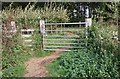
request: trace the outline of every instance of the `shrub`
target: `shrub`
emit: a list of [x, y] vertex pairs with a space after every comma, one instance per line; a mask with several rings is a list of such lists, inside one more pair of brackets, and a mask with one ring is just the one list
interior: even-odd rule
[[118, 54], [118, 29], [117, 31], [118, 27], [116, 26], [111, 26], [107, 25], [95, 24], [95, 22], [93, 26], [89, 28], [88, 33], [88, 46], [89, 44], [88, 49], [93, 51], [97, 53], [99, 53], [105, 51], [108, 53]]

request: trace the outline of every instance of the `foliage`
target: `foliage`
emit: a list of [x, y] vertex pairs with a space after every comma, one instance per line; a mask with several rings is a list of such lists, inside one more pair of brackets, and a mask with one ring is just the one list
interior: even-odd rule
[[[27, 24], [32, 25], [30, 24], [34, 25], [32, 23], [36, 24], [36, 22], [38, 22], [37, 24], [39, 23], [38, 21], [42, 19], [46, 20], [48, 22], [67, 22], [69, 19], [67, 15], [67, 10], [62, 8], [61, 6], [57, 7], [52, 5], [53, 4], [47, 5], [45, 5], [44, 8], [35, 8], [35, 5], [30, 5], [30, 3], [24, 8], [26, 9], [22, 9], [22, 7], [15, 8], [11, 8], [11, 7], [7, 9], [6, 7], [6, 9], [2, 11], [2, 18], [5, 19], [11, 16], [16, 22], [17, 20], [17, 23], [25, 24], [25, 25]], [[12, 7], [12, 4], [11, 5]]]
[[49, 66], [48, 64], [48, 69], [50, 72], [49, 71], [49, 76], [60, 77], [119, 77], [119, 62], [118, 50], [117, 44], [118, 44], [117, 32], [117, 28], [112, 26], [97, 24], [95, 24], [91, 27], [89, 27], [88, 32], [88, 48], [86, 49], [80, 49], [76, 52], [73, 51], [64, 53], [57, 59], [52, 63]]
[[40, 10], [42, 14], [42, 17], [40, 18], [47, 20], [47, 22], [67, 22], [69, 19], [67, 12], [67, 9], [62, 8], [64, 7], [58, 6], [52, 6], [52, 4], [48, 4], [50, 5], [47, 5], [47, 7], [44, 7], [44, 8]]
[[48, 55], [52, 54], [50, 53], [52, 52], [46, 51], [40, 50], [42, 51], [36, 51], [35, 54], [32, 55], [35, 57], [42, 57]]
[[[16, 50], [16, 49], [17, 48], [13, 49], [14, 53], [13, 51], [11, 55], [9, 54], [6, 55], [6, 51], [3, 51], [2, 58], [3, 56], [2, 61], [3, 61], [2, 64], [2, 69], [3, 75], [1, 76], [5, 77], [9, 77], [15, 75], [13, 76], [18, 76], [22, 75], [24, 70], [24, 66], [22, 65], [24, 65], [22, 57], [24, 57], [24, 55], [26, 55], [20, 52], [22, 51], [17, 51], [21, 49]], [[9, 51], [8, 50], [8, 52], [9, 52]], [[24, 53], [25, 53], [25, 52], [24, 51]], [[24, 58], [24, 59], [25, 59], [26, 58]]]
[[[119, 14], [118, 14], [118, 9], [119, 7], [118, 6], [120, 5], [120, 2], [116, 0], [116, 1], [113, 1], [113, 2], [107, 2], [108, 3], [98, 2], [98, 3], [90, 3], [90, 5], [93, 10], [94, 13], [93, 13], [93, 15], [95, 18], [99, 18], [99, 20], [104, 20], [105, 21], [111, 22], [115, 24], [118, 22], [118, 16]], [[95, 4], [93, 5], [93, 4]], [[95, 6], [94, 6], [95, 5]]]
[[[3, 40], [2, 45], [3, 52], [2, 53], [2, 67], [3, 77], [16, 77], [24, 75], [24, 73], [23, 73], [25, 69], [24, 62], [31, 57], [35, 56], [37, 57], [44, 56], [50, 54], [49, 52], [41, 51], [41, 43], [42, 41], [40, 31], [39, 33], [39, 20], [44, 19], [48, 21], [49, 22], [56, 22], [67, 21], [68, 19], [66, 12], [68, 12], [61, 7], [53, 7], [52, 5], [48, 6], [44, 6], [46, 7], [39, 9], [40, 8], [35, 9], [34, 7], [36, 6], [28, 4], [25, 9], [22, 9], [22, 7], [12, 8], [11, 9], [12, 3], [8, 8], [4, 9], [1, 13], [2, 17], [1, 15], [0, 18], [2, 18], [3, 23], [2, 40]], [[34, 34], [33, 32], [32, 38], [34, 41], [33, 48], [28, 48], [24, 46], [23, 45], [23, 39], [21, 37], [21, 29], [24, 29], [22, 28], [27, 29], [35, 29]], [[10, 26], [11, 28], [10, 23], [11, 21], [15, 21], [16, 23], [17, 32], [8, 32], [11, 30], [4, 30], [4, 28], [9, 29]], [[36, 30], [37, 28], [38, 30]]]
[[34, 51], [34, 53], [31, 53], [33, 52], [29, 49], [25, 50], [27, 49], [23, 47], [22, 48], [19, 46], [15, 46], [17, 47], [12, 50], [13, 51], [11, 55], [7, 54], [6, 56], [6, 51], [3, 51], [2, 58], [2, 62], [3, 60], [2, 65], [2, 73], [3, 71], [2, 77], [22, 77], [24, 74], [25, 70], [25, 66], [24, 62], [33, 57], [39, 57], [49, 55], [50, 54], [49, 50], [48, 52], [42, 51], [38, 50], [40, 51]]
[[[65, 9], [67, 9], [69, 14], [70, 14], [69, 19], [70, 17], [70, 21], [74, 22], [75, 21], [80, 21], [82, 17], [81, 14], [80, 9], [80, 5], [86, 6], [87, 5], [88, 7], [89, 5], [92, 10], [93, 17], [96, 19], [96, 18], [103, 19], [107, 21], [107, 20], [111, 20], [115, 22], [117, 22], [118, 14], [118, 9], [120, 5], [120, 1], [118, 0], [114, 0], [116, 1], [109, 2], [103, 3], [105, 2], [53, 2], [55, 1], [51, 2], [47, 2], [48, 6], [49, 4], [57, 7], [61, 6]], [[13, 2], [12, 7], [17, 7], [21, 5], [22, 7], [26, 7], [24, 6], [28, 3], [19, 2], [20, 3], [15, 2], [17, 3], [14, 3]], [[39, 2], [35, 3], [35, 8], [38, 7], [44, 7], [43, 4], [44, 6], [45, 2]], [[77, 10], [77, 17], [73, 15], [73, 11], [74, 9]], [[51, 17], [50, 15], [54, 13], [50, 13], [49, 11], [48, 15], [49, 13], [51, 14], [46, 16], [48, 17], [45, 18], [49, 19], [47, 18], [54, 19], [49, 17]], [[6, 6], [11, 3], [3, 3], [3, 8], [5, 4]], [[56, 14], [60, 15], [59, 13], [55, 13], [56, 16]]]
[[0, 70], [0, 77], [2, 77], [2, 72]]
[[104, 24], [98, 24], [94, 23], [92, 27], [89, 28], [88, 33], [88, 39], [89, 37], [88, 42], [88, 46], [89, 44], [88, 49], [90, 50], [94, 50], [95, 53], [97, 53], [100, 52], [98, 53], [105, 51], [108, 53], [118, 54], [118, 29], [117, 31], [118, 27], [116, 26], [110, 26], [106, 24], [102, 25]]
[[42, 50], [42, 36], [38, 30], [35, 30], [32, 37], [34, 41], [33, 42], [33, 47], [32, 48], [34, 52]]
[[86, 51], [87, 50], [80, 50], [77, 52], [69, 52], [65, 53], [58, 59], [52, 63], [48, 66], [48, 70], [50, 70], [50, 75], [48, 76], [57, 77], [118, 77], [119, 75], [118, 71], [117, 70], [117, 63], [118, 63], [116, 59], [113, 54], [103, 54], [99, 55], [98, 53], [94, 53], [91, 51], [90, 50], [87, 54]]

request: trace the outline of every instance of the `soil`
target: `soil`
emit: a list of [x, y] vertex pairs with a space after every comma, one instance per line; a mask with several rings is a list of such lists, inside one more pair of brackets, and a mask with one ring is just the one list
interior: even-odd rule
[[61, 55], [59, 54], [63, 52], [62, 51], [66, 50], [64, 49], [58, 49], [60, 50], [55, 50], [57, 51], [53, 52], [48, 56], [37, 58], [36, 57], [29, 60], [25, 62], [26, 67], [26, 71], [24, 77], [46, 77], [48, 75], [48, 71], [46, 69], [46, 65], [53, 61], [55, 59], [59, 57]]

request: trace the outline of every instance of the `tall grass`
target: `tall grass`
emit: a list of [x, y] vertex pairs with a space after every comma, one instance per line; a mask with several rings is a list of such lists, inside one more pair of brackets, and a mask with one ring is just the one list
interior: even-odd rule
[[35, 8], [35, 5], [31, 5], [29, 4], [24, 8], [26, 9], [22, 9], [22, 7], [13, 8], [9, 7], [11, 8], [6, 8], [6, 9], [2, 11], [2, 16], [3, 20], [8, 19], [6, 18], [12, 17], [13, 19], [13, 20], [17, 21], [17, 23], [28, 24], [35, 23], [36, 25], [36, 21], [38, 21], [42, 19], [43, 19], [48, 22], [66, 22], [70, 19], [69, 18], [67, 14], [67, 10], [62, 7], [53, 6], [52, 4], [46, 5], [45, 4], [44, 8]]

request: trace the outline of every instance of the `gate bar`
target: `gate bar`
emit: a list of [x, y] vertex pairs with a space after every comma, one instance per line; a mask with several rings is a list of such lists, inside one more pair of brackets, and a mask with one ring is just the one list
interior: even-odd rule
[[86, 24], [86, 22], [77, 22], [75, 23], [45, 23], [45, 25], [60, 25], [64, 24], [64, 25], [77, 24]]

